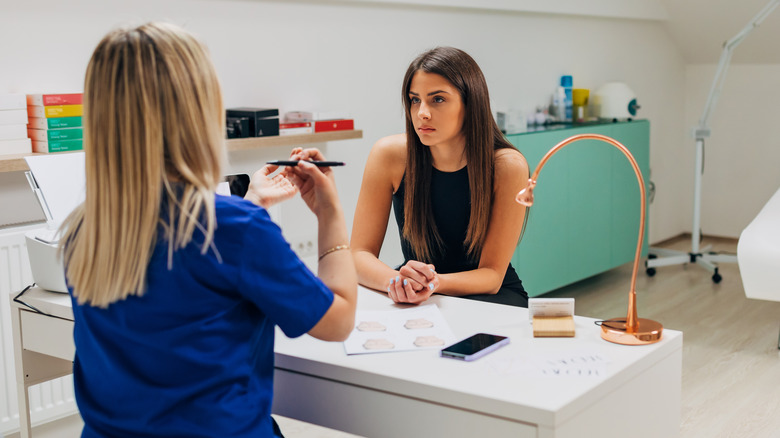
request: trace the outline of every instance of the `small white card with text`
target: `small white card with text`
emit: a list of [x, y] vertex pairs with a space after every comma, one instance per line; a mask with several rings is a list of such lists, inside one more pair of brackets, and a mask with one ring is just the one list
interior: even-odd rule
[[529, 298], [528, 306], [529, 314], [529, 320], [531, 320], [535, 317], [553, 317], [574, 316], [574, 298]]

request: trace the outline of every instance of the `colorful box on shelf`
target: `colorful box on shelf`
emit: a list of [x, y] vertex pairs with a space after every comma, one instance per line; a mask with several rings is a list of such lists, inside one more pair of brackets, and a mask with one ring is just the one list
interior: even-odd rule
[[351, 117], [349, 114], [343, 111], [333, 110], [327, 111], [290, 111], [284, 114], [284, 123], [306, 122], [313, 122], [327, 120], [333, 120], [350, 119]]
[[340, 131], [343, 130], [354, 130], [354, 120], [350, 119], [341, 119], [337, 120], [325, 120], [312, 122], [314, 123], [314, 131], [317, 132]]
[[31, 129], [48, 130], [52, 129], [82, 127], [82, 123], [83, 105], [82, 106], [83, 93], [66, 93], [64, 94], [27, 94], [25, 98], [27, 112], [29, 117], [28, 128]]
[[53, 118], [81, 116], [83, 115], [83, 105], [79, 104], [75, 105], [66, 105], [44, 106], [27, 106], [27, 113], [29, 117], [46, 118]]
[[32, 148], [35, 153], [46, 153], [61, 152], [83, 150], [83, 139], [74, 139], [72, 140], [62, 140], [42, 141], [32, 140]]
[[67, 93], [65, 94], [26, 94], [26, 102], [28, 106], [45, 106], [68, 105], [78, 105], [83, 103], [83, 93]]
[[226, 138], [230, 139], [237, 138], [247, 138], [250, 136], [249, 119], [248, 117], [226, 117]]
[[54, 129], [50, 130], [32, 129], [27, 129], [27, 135], [31, 140], [42, 141], [65, 140], [74, 140], [83, 138], [83, 128], [66, 128], [64, 129]]
[[82, 127], [82, 116], [75, 116], [73, 117], [64, 117], [46, 118], [30, 117], [27, 128], [44, 130]]
[[279, 114], [278, 109], [243, 107], [237, 108], [231, 108], [226, 110], [226, 116], [229, 118], [247, 118], [249, 122], [249, 133], [248, 137], [254, 137], [279, 136]]
[[354, 130], [354, 121], [349, 114], [343, 111], [331, 110], [327, 111], [290, 111], [284, 114], [284, 124], [299, 123], [311, 123], [313, 128], [313, 132], [322, 132], [348, 130]]
[[314, 129], [311, 122], [288, 122], [284, 123], [280, 123], [279, 128], [279, 136], [290, 135], [295, 135], [310, 134], [314, 132]]

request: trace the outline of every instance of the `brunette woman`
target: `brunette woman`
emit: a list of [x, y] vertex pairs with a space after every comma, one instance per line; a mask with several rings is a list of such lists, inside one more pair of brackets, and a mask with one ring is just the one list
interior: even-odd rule
[[[524, 188], [529, 177], [528, 166], [523, 156], [504, 138], [492, 116], [487, 86], [483, 73], [470, 55], [456, 48], [439, 47], [422, 54], [410, 64], [403, 81], [402, 92], [406, 121], [406, 133], [382, 138], [374, 146], [367, 161], [354, 221], [351, 243], [360, 283], [367, 287], [387, 292], [395, 302], [422, 303], [435, 293], [527, 307], [527, 295], [510, 261], [523, 228], [526, 209], [514, 201], [515, 194]], [[378, 259], [385, 234], [392, 205], [398, 226], [405, 261], [396, 270]]]

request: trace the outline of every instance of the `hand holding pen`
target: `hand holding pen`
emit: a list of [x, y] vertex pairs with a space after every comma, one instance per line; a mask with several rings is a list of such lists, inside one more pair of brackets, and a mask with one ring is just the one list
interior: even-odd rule
[[302, 198], [310, 209], [319, 218], [321, 214], [329, 214], [336, 210], [340, 211], [341, 207], [336, 190], [333, 172], [330, 167], [319, 167], [311, 161], [324, 161], [324, 155], [316, 148], [304, 149], [295, 147], [291, 152], [290, 161], [296, 161], [296, 166], [289, 166], [283, 171], [300, 192]]

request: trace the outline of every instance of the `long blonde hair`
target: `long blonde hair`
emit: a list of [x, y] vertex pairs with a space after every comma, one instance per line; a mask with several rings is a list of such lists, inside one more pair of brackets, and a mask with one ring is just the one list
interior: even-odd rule
[[[168, 269], [172, 267], [172, 253], [190, 242], [197, 228], [204, 234], [202, 253], [206, 252], [211, 244], [216, 223], [214, 190], [221, 178], [221, 169], [225, 159], [224, 136], [224, 109], [216, 73], [204, 46], [193, 36], [179, 27], [164, 23], [148, 23], [135, 28], [114, 30], [105, 36], [94, 51], [87, 68], [84, 92], [84, 143], [86, 175], [86, 201], [72, 212], [63, 224], [63, 248], [68, 281], [78, 302], [103, 307], [132, 295], [141, 295], [145, 292], [147, 267], [158, 238], [168, 242]], [[165, 230], [158, 237], [158, 228]]]

